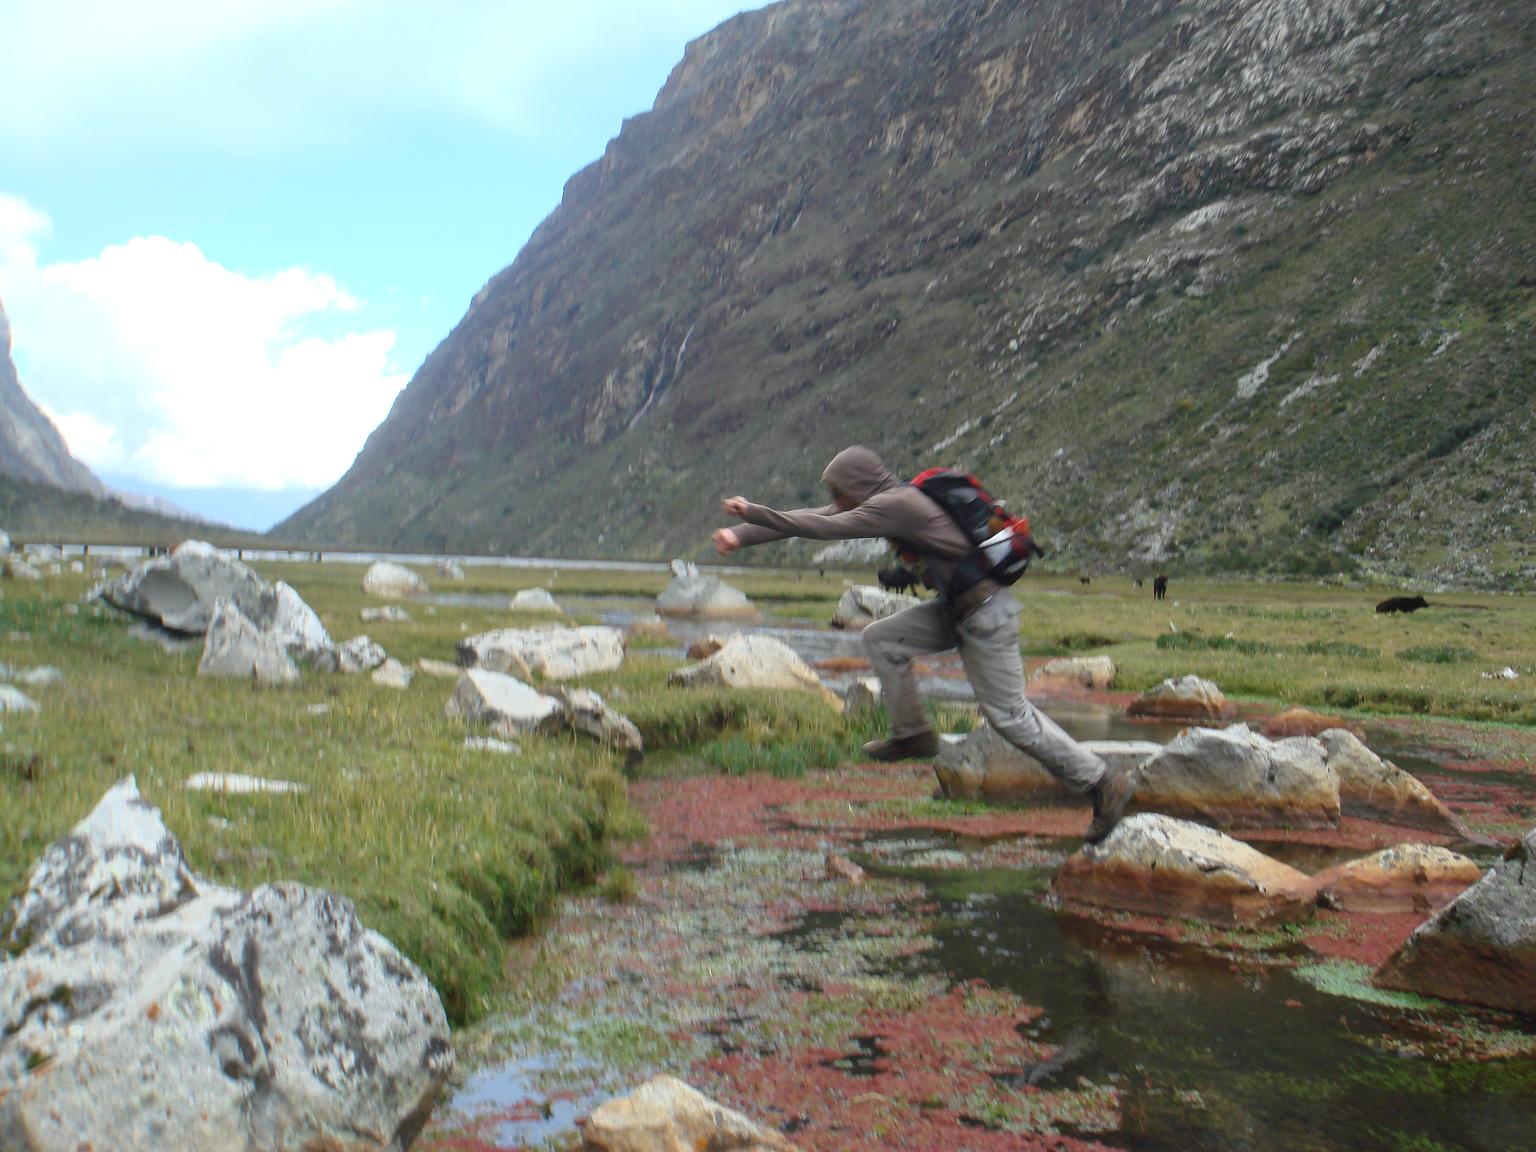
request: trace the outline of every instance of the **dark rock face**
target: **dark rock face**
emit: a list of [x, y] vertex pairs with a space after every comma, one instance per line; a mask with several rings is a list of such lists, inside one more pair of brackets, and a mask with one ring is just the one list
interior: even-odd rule
[[0, 305], [0, 475], [100, 497], [106, 496], [105, 489], [88, 468], [72, 457], [59, 431], [23, 390], [11, 355], [11, 333], [8, 319]]
[[[424, 364], [345, 479], [278, 530], [308, 540], [596, 555], [692, 552], [717, 518], [716, 494], [740, 490], [781, 506], [820, 500], [813, 481], [832, 452], [855, 440], [878, 446], [901, 472], [937, 463], [971, 467], [1028, 510], [1053, 553], [1071, 565], [1136, 561], [1320, 571], [1358, 557], [1386, 572], [1419, 565], [1430, 537], [1448, 558], [1419, 578], [1495, 583], [1536, 579], [1536, 552], [1516, 526], [1536, 496], [1521, 446], [1532, 439], [1529, 303], [1536, 244], [1517, 123], [1536, 101], [1531, 7], [1494, 0], [1141, 0], [989, 0], [789, 0], [733, 19], [690, 46], [649, 113], [629, 120], [601, 160], [570, 179], [562, 203]], [[1476, 475], [1489, 499], [1452, 498]]]

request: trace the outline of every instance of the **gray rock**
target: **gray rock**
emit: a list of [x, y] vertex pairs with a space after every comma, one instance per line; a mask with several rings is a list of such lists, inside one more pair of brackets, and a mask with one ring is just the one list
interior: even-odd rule
[[554, 695], [563, 706], [566, 725], [574, 730], [591, 736], [623, 752], [628, 763], [635, 764], [644, 756], [644, 743], [640, 732], [633, 722], [607, 705], [599, 694], [587, 689], [563, 687], [555, 689]]
[[624, 656], [624, 635], [618, 628], [596, 626], [568, 628], [557, 624], [525, 629], [503, 629], [466, 638], [457, 644], [457, 656], [460, 666], [506, 672], [519, 677], [534, 673], [549, 679], [562, 680], [589, 674], [613, 670], [621, 666]]
[[213, 773], [197, 773], [183, 782], [183, 789], [190, 791], [204, 791], [235, 795], [256, 794], [296, 794], [308, 791], [307, 786], [294, 782], [270, 779], [241, 774]]
[[221, 599], [215, 605], [212, 620], [207, 629], [204, 651], [197, 670], [200, 676], [247, 678], [266, 684], [294, 683], [300, 679], [300, 672], [277, 637], [260, 629], [247, 619], [232, 601]]
[[411, 569], [395, 563], [381, 561], [373, 564], [365, 574], [361, 589], [367, 594], [387, 598], [400, 598], [425, 594], [429, 590], [426, 581]]
[[1214, 683], [1194, 676], [1166, 679], [1134, 700], [1127, 710], [1129, 715], [1194, 720], [1210, 720], [1227, 719], [1235, 714], [1235, 709]]
[[383, 664], [388, 657], [384, 649], [365, 635], [360, 635], [345, 642], [336, 649], [338, 668], [343, 673], [357, 675], [369, 672]]
[[[944, 796], [956, 799], [982, 799], [998, 803], [1083, 803], [1083, 797], [1068, 791], [1043, 765], [1002, 738], [987, 722], [983, 721], [959, 743], [944, 743], [934, 761], [934, 770]], [[1136, 770], [1161, 751], [1161, 746], [1147, 741], [1087, 741], [1082, 744], [1110, 764]]]
[[1088, 846], [1068, 858], [1053, 881], [1054, 896], [1066, 905], [1109, 912], [1131, 912], [1175, 919], [1192, 918], [1217, 924], [1250, 926], [1304, 920], [1313, 914], [1315, 894], [1308, 876], [1218, 831], [1164, 815], [1143, 813], [1125, 818], [1099, 846]]
[[246, 893], [213, 884], [189, 870], [179, 844], [129, 778], [110, 790], [94, 812], [41, 858], [6, 917], [7, 956], [0, 960], [0, 1127], [0, 1144], [9, 1152], [68, 1152], [87, 1147], [132, 1152], [185, 1148], [208, 1152], [295, 1152], [316, 1148], [404, 1148], [419, 1130], [454, 1065], [447, 1022], [440, 1000], [420, 972], [382, 937], [364, 928], [346, 898], [295, 884], [268, 885]]
[[730, 638], [721, 650], [698, 664], [677, 670], [669, 675], [667, 683], [683, 686], [708, 686], [786, 690], [810, 690], [824, 695], [841, 708], [842, 703], [824, 687], [816, 673], [791, 649], [781, 641], [761, 635], [739, 635]]
[[409, 622], [412, 618], [407, 611], [396, 605], [386, 605], [386, 606], [366, 608], [361, 610], [360, 617], [363, 622], [385, 622], [398, 623]]
[[759, 615], [745, 595], [717, 577], [700, 575], [693, 564], [675, 559], [672, 563], [673, 580], [657, 598], [656, 611], [661, 616], [701, 618], [754, 619]]
[[889, 592], [882, 588], [873, 586], [856, 586], [846, 589], [840, 598], [832, 617], [832, 626], [850, 630], [860, 630], [875, 621], [923, 603], [922, 598]]
[[851, 718], [875, 712], [882, 706], [882, 685], [877, 677], [861, 677], [854, 680], [845, 691], [843, 699], [845, 715]]
[[564, 715], [561, 702], [510, 676], [482, 669], [471, 669], [462, 674], [444, 710], [449, 717], [465, 719], [473, 723], [487, 723], [507, 731], [532, 731], [548, 723], [550, 718]]
[[0, 570], [6, 578], [29, 581], [39, 581], [43, 578], [41, 572], [21, 557], [16, 555], [12, 555], [5, 558]]
[[39, 666], [28, 669], [13, 668], [0, 663], [0, 680], [31, 687], [50, 687], [63, 682], [63, 674], [58, 668], [51, 666]]
[[1376, 755], [1348, 730], [1330, 729], [1320, 735], [1328, 766], [1338, 779], [1342, 812], [1398, 825], [1463, 836], [1468, 833], [1461, 821], [1415, 777]]
[[548, 590], [544, 588], [520, 589], [511, 600], [510, 611], [528, 611], [562, 613], [562, 610]]
[[0, 684], [0, 712], [40, 712], [40, 706], [34, 701], [12, 685]]
[[10, 552], [12, 548], [11, 537], [4, 531], [0, 529], [0, 556]]
[[388, 658], [375, 669], [370, 676], [373, 682], [382, 686], [400, 690], [408, 689], [414, 677], [413, 671], [394, 658]]
[[1379, 986], [1481, 1005], [1536, 1017], [1536, 874], [1536, 829], [1532, 829], [1479, 881], [1418, 928], [1376, 974], [1373, 981]]
[[437, 571], [439, 575], [454, 581], [462, 581], [466, 579], [464, 568], [459, 561], [452, 559], [442, 559], [437, 562]]
[[1036, 682], [1056, 682], [1091, 690], [1100, 690], [1109, 688], [1113, 685], [1117, 672], [1112, 658], [1105, 656], [1060, 658], [1049, 661], [1035, 672], [1030, 679]]
[[467, 735], [463, 746], [466, 750], [491, 752], [496, 754], [511, 755], [519, 753], [521, 749], [517, 744], [492, 737], [480, 737]]
[[334, 645], [319, 616], [287, 582], [279, 581], [262, 591], [258, 616], [252, 620], [299, 658], [312, 662], [324, 662], [334, 650]]
[[1188, 818], [1221, 828], [1262, 827], [1334, 828], [1340, 817], [1339, 783], [1325, 762], [1322, 743], [1312, 737], [1295, 737], [1272, 742], [1241, 724], [1225, 729], [1187, 728], [1142, 767], [1133, 807]]
[[759, 1125], [743, 1115], [715, 1103], [681, 1080], [663, 1074], [645, 1083], [628, 1096], [602, 1104], [581, 1125], [584, 1152], [680, 1152], [684, 1149], [715, 1150], [719, 1152], [793, 1152], [792, 1146], [779, 1134]]
[[93, 590], [90, 595], [169, 630], [189, 634], [205, 634], [213, 618], [215, 605], [221, 598], [231, 601], [246, 619], [264, 629], [274, 601], [262, 602], [269, 586], [254, 571], [230, 555], [200, 541], [185, 541], [169, 555], [150, 559], [124, 575]]

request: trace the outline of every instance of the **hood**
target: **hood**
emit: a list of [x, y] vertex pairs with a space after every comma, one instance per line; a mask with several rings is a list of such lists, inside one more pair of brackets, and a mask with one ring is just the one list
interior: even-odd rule
[[900, 482], [875, 453], [866, 448], [856, 445], [845, 449], [834, 457], [822, 474], [822, 481], [829, 486], [835, 488], [861, 505], [876, 494], [898, 486]]

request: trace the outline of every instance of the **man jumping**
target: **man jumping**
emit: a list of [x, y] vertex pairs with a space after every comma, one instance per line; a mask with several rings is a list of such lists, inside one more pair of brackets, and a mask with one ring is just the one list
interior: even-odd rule
[[939, 740], [921, 703], [912, 664], [913, 657], [957, 648], [983, 716], [1003, 738], [1041, 763], [1071, 791], [1091, 797], [1094, 817], [1085, 839], [1091, 844], [1103, 840], [1123, 816], [1136, 787], [1131, 771], [1109, 767], [1027, 701], [1018, 627], [1019, 605], [1008, 590], [985, 575], [974, 559], [975, 546], [940, 504], [898, 478], [867, 448], [852, 446], [839, 453], [822, 473], [833, 502], [829, 507], [782, 512], [733, 495], [722, 502], [723, 509], [746, 524], [715, 530], [711, 539], [721, 556], [747, 546], [793, 537], [821, 540], [887, 538], [918, 557], [923, 580], [937, 591], [937, 597], [869, 625], [862, 636], [880, 683], [892, 727], [891, 737], [864, 745], [870, 758], [889, 762], [933, 756]]

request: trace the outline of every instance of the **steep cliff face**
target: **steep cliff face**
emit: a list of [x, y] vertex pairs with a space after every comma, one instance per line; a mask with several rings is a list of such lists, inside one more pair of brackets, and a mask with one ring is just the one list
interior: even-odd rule
[[99, 480], [82, 464], [72, 457], [60, 433], [22, 389], [11, 354], [11, 334], [8, 318], [0, 304], [0, 475], [103, 498], [106, 494]]
[[1324, 571], [1355, 566], [1496, 585], [1536, 580], [1529, 524], [1536, 488], [1525, 461], [1536, 433], [1536, 228], [1531, 129], [1536, 102], [1536, 11], [1513, 0], [987, 0], [791, 0], [732, 20], [690, 46], [649, 113], [627, 122], [602, 159], [570, 179], [562, 203], [420, 369], [343, 481], [275, 532], [318, 541], [532, 553], [660, 555], [697, 550], [733, 490], [784, 506], [813, 499], [821, 463], [846, 442], [868, 442], [904, 471], [943, 462], [972, 467], [1033, 514], [1054, 554], [1076, 564]]

